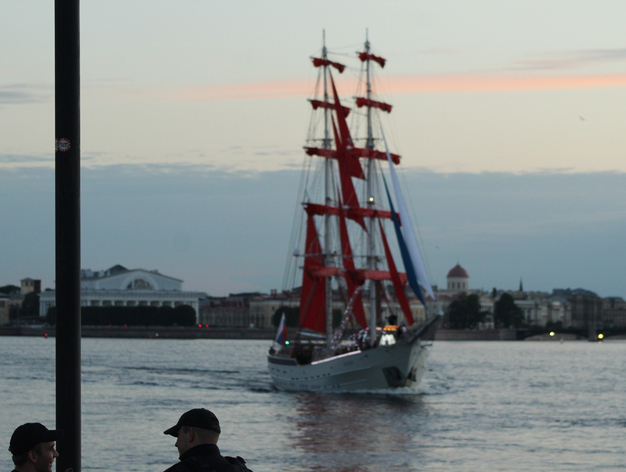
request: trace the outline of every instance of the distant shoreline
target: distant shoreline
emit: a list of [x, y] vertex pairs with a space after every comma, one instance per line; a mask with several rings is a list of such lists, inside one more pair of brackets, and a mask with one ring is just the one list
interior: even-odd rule
[[[276, 335], [276, 328], [248, 328], [226, 327], [211, 328], [189, 327], [101, 326], [82, 326], [81, 333], [83, 338], [119, 338], [142, 339], [232, 339], [255, 340], [273, 340]], [[458, 330], [443, 329], [436, 332], [435, 341], [512, 341], [521, 340], [518, 331], [514, 329]], [[0, 326], [0, 336], [56, 337], [56, 328], [52, 327], [32, 326]], [[525, 339], [529, 341], [563, 341], [586, 340], [586, 337], [579, 334], [557, 333], [552, 337], [548, 333], [538, 334]], [[626, 334], [616, 333], [605, 339], [626, 339]], [[295, 328], [289, 328], [288, 337], [293, 339], [296, 335]]]
[[[269, 340], [274, 339], [276, 332], [275, 328], [217, 328], [181, 327], [106, 326], [82, 326], [81, 333], [83, 338], [137, 338], [144, 339], [148, 338], [157, 339], [246, 339]], [[0, 336], [56, 337], [56, 327], [10, 326], [0, 327]]]
[[435, 341], [513, 341], [517, 340], [517, 331], [514, 329], [494, 329], [474, 330], [444, 329], [440, 329], [436, 331], [435, 337]]

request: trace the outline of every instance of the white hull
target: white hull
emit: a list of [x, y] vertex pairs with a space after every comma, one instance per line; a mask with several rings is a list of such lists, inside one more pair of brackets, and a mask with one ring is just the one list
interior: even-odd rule
[[269, 373], [278, 389], [288, 391], [337, 391], [376, 390], [407, 386], [417, 386], [427, 368], [428, 349], [419, 339], [411, 343], [401, 339], [394, 344], [387, 346], [380, 345], [374, 348], [363, 351], [356, 351], [304, 365], [297, 364], [294, 359], [268, 354]]

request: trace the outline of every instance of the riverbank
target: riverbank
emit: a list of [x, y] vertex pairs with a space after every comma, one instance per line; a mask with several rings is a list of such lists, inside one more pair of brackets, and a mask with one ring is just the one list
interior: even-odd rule
[[[241, 328], [231, 327], [227, 328], [185, 327], [155, 327], [133, 326], [83, 326], [81, 330], [83, 338], [132, 338], [143, 339], [147, 338], [178, 339], [230, 339], [271, 340], [275, 338], [276, 334], [275, 328]], [[587, 339], [579, 334], [563, 333], [555, 333], [554, 337], [546, 333], [527, 337], [514, 329], [456, 330], [445, 329], [436, 331], [435, 341], [513, 341], [522, 339], [536, 341], [565, 341]], [[0, 326], [0, 336], [55, 337], [56, 331], [55, 327], [33, 326]], [[288, 328], [288, 340], [296, 337], [296, 328]], [[626, 335], [622, 334], [618, 336], [612, 335], [609, 339], [625, 339]]]
[[[274, 339], [276, 332], [275, 328], [237, 328], [175, 327], [114, 326], [82, 326], [81, 333], [83, 338], [130, 338], [195, 339], [244, 339], [269, 340]], [[512, 329], [494, 329], [490, 330], [437, 330], [435, 340], [448, 341], [465, 341], [472, 340], [481, 341], [516, 340], [516, 331]], [[0, 330], [0, 336], [10, 336], [55, 337], [56, 328], [39, 326], [2, 326]], [[287, 338], [293, 338], [295, 334], [290, 327]]]
[[496, 329], [474, 330], [441, 329], [436, 331], [435, 338], [436, 341], [512, 341], [517, 340], [517, 331], [514, 329]]
[[[258, 328], [227, 328], [171, 327], [111, 326], [82, 326], [81, 333], [83, 338], [145, 338], [182, 339], [242, 339], [271, 340], [276, 336], [275, 328], [264, 329]], [[52, 327], [22, 326], [5, 326], [0, 328], [0, 336], [54, 337], [56, 333], [56, 328]]]
[[[276, 336], [276, 328], [235, 328], [177, 327], [112, 326], [82, 326], [81, 333], [83, 338], [132, 338], [143, 339], [147, 338], [178, 339], [228, 339], [271, 340]], [[512, 341], [517, 339], [515, 329], [492, 329], [490, 330], [440, 330], [436, 332], [435, 340], [444, 341]], [[56, 328], [40, 326], [2, 326], [0, 330], [0, 336], [55, 337]], [[288, 339], [296, 336], [294, 328], [289, 328]]]

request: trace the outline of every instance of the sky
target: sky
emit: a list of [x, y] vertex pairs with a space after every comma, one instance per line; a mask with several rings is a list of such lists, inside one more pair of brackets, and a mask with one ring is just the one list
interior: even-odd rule
[[[445, 274], [458, 262], [469, 271], [471, 288], [517, 289], [521, 278], [527, 291], [583, 287], [604, 296], [626, 296], [622, 273], [625, 266], [626, 123], [626, 3], [621, 1], [493, 0], [388, 1], [300, 1], [82, 0], [81, 9], [82, 267], [100, 270], [116, 265], [153, 270], [184, 280], [183, 288], [216, 295], [281, 288], [301, 170], [312, 95], [317, 74], [309, 59], [320, 53], [323, 29], [332, 58], [352, 66], [368, 32], [373, 52], [388, 59], [376, 82], [380, 99], [394, 106], [386, 124], [393, 150], [402, 155], [401, 177], [407, 185], [432, 283], [445, 287]], [[0, 6], [0, 162], [0, 285], [19, 283], [25, 277], [42, 279], [43, 288], [54, 288], [54, 2], [41, 0], [3, 0]], [[353, 96], [357, 71], [352, 67], [336, 82], [345, 97]]]

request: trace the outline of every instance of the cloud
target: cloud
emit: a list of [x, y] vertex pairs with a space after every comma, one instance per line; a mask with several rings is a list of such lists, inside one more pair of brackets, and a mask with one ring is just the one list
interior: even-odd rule
[[[53, 151], [40, 155], [18, 154], [4, 154], [0, 153], [0, 168], [5, 169], [34, 168], [41, 167], [54, 168], [55, 164], [55, 153]], [[105, 153], [93, 152], [83, 152], [81, 155], [81, 164], [83, 168], [87, 167], [96, 166], [106, 161], [101, 157], [106, 157]]]
[[[279, 98], [307, 96], [312, 92], [312, 82], [309, 80], [285, 80], [260, 83], [254, 83], [226, 86], [191, 87], [187, 88], [172, 88], [166, 91], [158, 90], [149, 90], [143, 95], [152, 98], [175, 101], [179, 102], [196, 101], [237, 100]], [[166, 95], [161, 95], [164, 91]]]
[[[430, 75], [396, 76], [388, 77], [381, 81], [385, 94], [467, 93], [508, 92], [578, 89], [588, 89], [626, 86], [626, 74], [580, 75], [548, 75], [518, 74], [510, 72], [497, 73]], [[308, 97], [312, 95], [312, 82], [308, 80], [279, 81], [224, 86], [154, 89], [116, 92], [118, 98], [139, 100], [181, 102], [192, 102], [234, 100], [270, 99], [296, 97]], [[357, 86], [356, 79], [342, 79], [336, 80], [339, 89], [346, 90], [355, 90]]]
[[443, 93], [464, 93], [509, 92], [551, 90], [602, 88], [609, 87], [626, 87], [626, 74], [616, 75], [562, 75], [558, 76], [548, 75], [543, 76], [508, 74], [478, 74], [474, 75], [460, 74], [458, 75], [444, 75], [395, 77], [389, 80], [387, 93], [398, 94]]
[[51, 94], [42, 92], [40, 86], [23, 84], [12, 84], [8, 85], [0, 86], [0, 104], [6, 104], [10, 105], [15, 104], [27, 104], [44, 102], [51, 98]]
[[619, 48], [617, 49], [599, 49], [574, 51], [561, 53], [556, 57], [551, 57], [543, 59], [535, 59], [515, 62], [512, 70], [565, 70], [580, 69], [585, 67], [602, 63], [621, 62], [626, 61], [626, 48]]
[[38, 165], [43, 163], [48, 164], [54, 164], [54, 156], [47, 157], [41, 156], [26, 155], [6, 154], [0, 154], [0, 166], [4, 164], [11, 166], [14, 165], [24, 165], [33, 164]]

